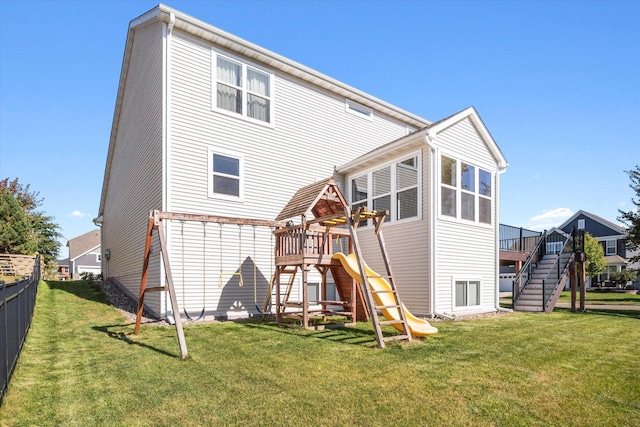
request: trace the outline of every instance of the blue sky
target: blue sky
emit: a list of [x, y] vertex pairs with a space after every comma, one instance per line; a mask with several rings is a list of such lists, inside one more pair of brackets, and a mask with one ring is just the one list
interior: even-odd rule
[[[632, 193], [625, 172], [640, 162], [640, 1], [515, 1], [386, 1], [273, 1], [241, 2], [169, 1], [165, 4], [303, 64], [434, 122], [472, 105], [476, 108], [510, 164], [501, 181], [501, 222], [540, 230], [559, 224], [580, 208], [614, 222], [619, 209], [630, 209]], [[97, 214], [122, 57], [129, 22], [158, 4], [151, 1], [27, 1], [0, 0], [0, 177], [17, 177], [45, 198], [41, 209], [56, 219], [66, 240], [95, 228], [92, 220]]]

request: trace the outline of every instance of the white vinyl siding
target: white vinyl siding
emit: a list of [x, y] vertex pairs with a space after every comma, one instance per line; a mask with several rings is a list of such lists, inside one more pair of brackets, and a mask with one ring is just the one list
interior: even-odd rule
[[[389, 226], [385, 224], [383, 230], [386, 246], [402, 301], [414, 315], [428, 315], [432, 313], [430, 305], [430, 270], [431, 266], [429, 248], [431, 220], [427, 214], [419, 216], [416, 220], [402, 221]], [[385, 274], [385, 267], [380, 253], [380, 249], [372, 227], [359, 227], [358, 236], [366, 262], [375, 271], [380, 274]], [[421, 191], [421, 203], [420, 212], [429, 212], [430, 186], [430, 151], [425, 149], [413, 154], [419, 155]], [[407, 153], [397, 158], [404, 159], [413, 157], [411, 153]]]
[[[162, 209], [162, 185], [163, 181], [162, 150], [162, 88], [163, 56], [162, 24], [158, 23], [139, 28], [135, 33], [120, 114], [111, 166], [109, 173], [105, 200], [102, 247], [110, 250], [110, 259], [106, 262], [109, 276], [115, 278], [133, 295], [137, 296], [139, 292], [148, 215], [149, 209]], [[160, 257], [152, 256], [150, 264], [148, 284], [160, 285]], [[145, 303], [156, 313], [162, 313], [162, 293], [151, 293], [145, 299]]]
[[[469, 119], [465, 119], [438, 134], [434, 144], [438, 147], [437, 163], [439, 170], [437, 174], [436, 222], [435, 259], [436, 266], [435, 309], [436, 313], [455, 313], [460, 314], [495, 311], [496, 290], [498, 285], [496, 219], [498, 201], [496, 191], [497, 170], [496, 161]], [[480, 296], [479, 305], [456, 306], [455, 281], [480, 281]], [[461, 197], [462, 193], [473, 194], [476, 202], [474, 206], [475, 221], [461, 219]], [[460, 172], [463, 163], [473, 166], [475, 179], [470, 183], [470, 175], [463, 177]], [[451, 210], [443, 209], [445, 198], [450, 194], [442, 189], [450, 190], [452, 201], [457, 197], [458, 202], [449, 206]], [[489, 193], [487, 176], [479, 173], [480, 169], [491, 174], [491, 197], [485, 196]], [[455, 160], [455, 162], [442, 161], [443, 157]], [[481, 200], [490, 200], [490, 206], [486, 207], [486, 202]], [[456, 172], [454, 175], [452, 163], [455, 163]], [[446, 174], [445, 168], [453, 172]], [[446, 211], [455, 213], [447, 216]], [[462, 184], [466, 177], [468, 182]]]
[[[170, 109], [171, 139], [168, 149], [167, 210], [235, 217], [273, 219], [300, 187], [333, 174], [334, 167], [404, 135], [407, 124], [379, 115], [373, 122], [345, 113], [344, 99], [279, 73], [273, 73], [273, 103], [277, 105], [277, 126], [258, 126], [252, 120], [238, 120], [235, 114], [221, 114], [211, 107], [213, 74], [211, 46], [174, 29], [172, 40]], [[217, 262], [206, 271], [207, 283], [216, 285], [207, 290], [207, 315], [240, 316], [244, 313], [255, 313], [252, 264], [242, 264], [247, 271], [243, 288], [236, 285], [218, 288]], [[243, 202], [209, 197], [209, 150], [241, 156], [243, 161]], [[257, 277], [269, 278], [271, 267], [271, 251], [270, 230], [257, 227]], [[223, 243], [225, 250], [224, 269], [234, 271], [238, 268], [238, 231], [225, 225]], [[202, 271], [187, 279], [185, 292], [196, 300], [188, 312], [197, 311], [202, 292]], [[180, 226], [169, 223], [169, 245], [172, 250], [172, 262], [178, 267], [180, 258]], [[198, 221], [186, 243], [186, 248], [198, 259], [202, 241], [201, 225]], [[253, 257], [252, 227], [244, 226], [241, 253], [245, 260]], [[260, 306], [267, 286], [258, 280], [257, 299]], [[211, 229], [207, 234], [216, 249], [219, 237], [210, 237]], [[242, 58], [232, 57], [242, 63]]]

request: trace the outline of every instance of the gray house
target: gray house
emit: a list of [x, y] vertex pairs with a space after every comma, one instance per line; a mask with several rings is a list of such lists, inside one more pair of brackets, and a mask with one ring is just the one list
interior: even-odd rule
[[83, 272], [92, 273], [96, 275], [101, 273], [101, 238], [99, 229], [96, 229], [71, 239], [66, 243], [69, 249], [68, 270], [72, 280], [79, 280]]

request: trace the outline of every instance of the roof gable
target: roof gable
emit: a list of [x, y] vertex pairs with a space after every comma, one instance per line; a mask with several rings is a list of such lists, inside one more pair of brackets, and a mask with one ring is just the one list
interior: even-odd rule
[[307, 216], [312, 213], [315, 218], [317, 218], [343, 212], [347, 204], [337, 184], [333, 178], [328, 178], [300, 188], [293, 196], [276, 218], [276, 221], [284, 220], [300, 216]]
[[79, 256], [84, 254], [93, 249], [100, 246], [101, 242], [100, 232], [99, 228], [91, 231], [71, 239], [66, 243], [69, 248], [69, 259], [73, 260]]
[[578, 228], [578, 221], [584, 219], [585, 221], [585, 231], [594, 237], [617, 236], [626, 236], [627, 232], [624, 228], [600, 217], [582, 210], [579, 210], [567, 220], [559, 227], [566, 232], [570, 233], [574, 227]]

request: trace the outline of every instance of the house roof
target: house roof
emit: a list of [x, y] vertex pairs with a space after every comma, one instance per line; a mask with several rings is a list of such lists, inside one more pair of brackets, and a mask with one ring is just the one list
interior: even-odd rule
[[618, 235], [625, 236], [627, 235], [627, 231], [622, 227], [612, 222], [602, 218], [594, 214], [587, 212], [583, 210], [579, 210], [563, 223], [559, 228], [564, 228], [572, 222], [577, 218], [582, 215], [602, 224], [607, 227], [618, 233]]
[[500, 169], [505, 169], [508, 165], [506, 159], [495, 141], [487, 129], [474, 107], [470, 107], [436, 122], [432, 123], [405, 136], [397, 139], [381, 146], [351, 161], [336, 168], [336, 172], [344, 174], [356, 169], [364, 168], [373, 163], [377, 163], [386, 158], [394, 156], [396, 152], [414, 147], [418, 147], [426, 142], [430, 144], [434, 141], [438, 134], [465, 119], [469, 119], [473, 124], [495, 159], [497, 164]]
[[618, 255], [608, 255], [610, 256], [605, 256], [605, 258], [607, 265], [626, 265], [628, 264], [627, 260]]
[[108, 150], [98, 217], [104, 213], [104, 204], [109, 181], [109, 176], [125, 87], [133, 45], [134, 36], [136, 29], [155, 21], [167, 23], [170, 29], [176, 28], [198, 38], [215, 44], [237, 54], [275, 70], [281, 72], [328, 91], [351, 100], [415, 127], [420, 128], [430, 124], [430, 121], [388, 103], [303, 65], [249, 42], [163, 4], [161, 4], [130, 22], [125, 48]]
[[96, 229], [71, 239], [67, 243], [67, 247], [69, 247], [69, 259], [72, 260], [100, 246], [101, 241], [100, 230]]
[[301, 188], [297, 191], [287, 204], [277, 216], [275, 221], [285, 220], [299, 216], [312, 214], [316, 218], [343, 212], [347, 204], [337, 184], [333, 178], [328, 178]]

